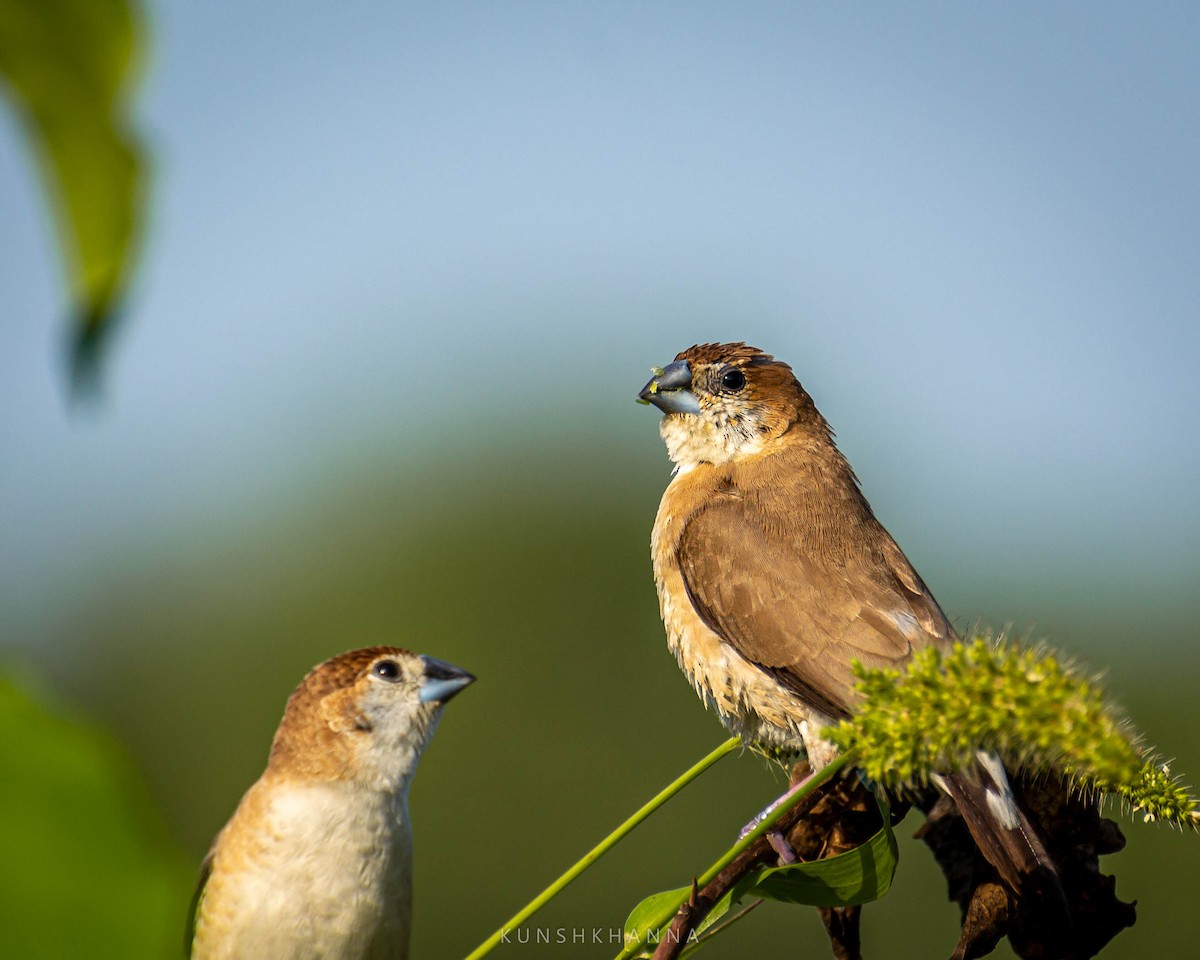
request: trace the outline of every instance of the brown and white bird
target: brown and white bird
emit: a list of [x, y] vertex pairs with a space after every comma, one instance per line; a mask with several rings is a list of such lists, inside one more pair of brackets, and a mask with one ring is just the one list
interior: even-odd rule
[[271, 748], [266, 771], [246, 794], [230, 821], [218, 835], [203, 865], [189, 939], [191, 960], [402, 960], [407, 957], [411, 918], [411, 830], [407, 795], [416, 766], [437, 725], [443, 705], [475, 679], [472, 675], [448, 663], [393, 647], [375, 647], [345, 652], [315, 667], [292, 693]]
[[[831, 429], [787, 364], [743, 343], [696, 345], [682, 352], [644, 386], [639, 397], [663, 411], [660, 431], [676, 469], [659, 508], [652, 535], [653, 567], [668, 644], [698, 694], [731, 731], [750, 741], [806, 756], [814, 771], [832, 760], [836, 750], [819, 735], [824, 726], [850, 715], [856, 703], [852, 660], [871, 668], [900, 667], [921, 647], [950, 645], [957, 635], [936, 600], [870, 508], [846, 459], [835, 446]], [[1045, 849], [1016, 804], [1000, 761], [985, 753], [976, 772], [939, 778], [962, 812], [980, 849], [1015, 892], [1028, 876], [1054, 872]]]

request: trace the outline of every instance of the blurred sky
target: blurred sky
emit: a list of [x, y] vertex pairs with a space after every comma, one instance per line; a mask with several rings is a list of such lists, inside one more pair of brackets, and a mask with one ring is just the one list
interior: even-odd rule
[[[383, 450], [421, 464], [485, 443], [501, 451], [571, 437], [601, 454], [659, 449], [653, 414], [632, 403], [650, 368], [699, 339], [745, 339], [789, 361], [835, 427], [879, 514], [955, 613], [1028, 617], [1025, 598], [1068, 576], [1096, 618], [1195, 612], [1200, 566], [1200, 390], [1195, 372], [1200, 341], [1200, 8], [1192, 4], [383, 3], [173, 3], [150, 4], [151, 49], [138, 112], [156, 161], [149, 239], [98, 409], [73, 411], [64, 398], [62, 277], [40, 186], [10, 114], [0, 122], [0, 636], [33, 643], [74, 592], [92, 588], [137, 545], [263, 511], [288, 491]], [[970, 570], [994, 586], [955, 585], [954, 570]], [[647, 531], [660, 490], [647, 489]]]

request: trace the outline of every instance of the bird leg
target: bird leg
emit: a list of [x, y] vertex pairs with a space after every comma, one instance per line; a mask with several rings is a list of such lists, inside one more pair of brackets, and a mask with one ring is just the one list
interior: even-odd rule
[[786, 792], [773, 801], [739, 831], [739, 839], [743, 839], [767, 819], [783, 804], [793, 797], [811, 780], [814, 774], [806, 765], [797, 765], [794, 775], [802, 768], [808, 772], [798, 781], [793, 775], [793, 782]]
[[781, 866], [797, 862], [796, 854], [784, 835], [779, 830], [771, 829], [766, 834], [768, 841], [779, 857], [779, 862]]
[[[866, 786], [858, 776], [845, 776], [825, 785], [807, 812], [787, 834], [788, 842], [802, 860], [811, 861], [837, 855], [862, 844], [881, 828], [880, 808]], [[827, 932], [835, 960], [861, 960], [861, 906], [818, 908]], [[806, 765], [793, 771], [793, 778], [800, 777], [808, 772]]]

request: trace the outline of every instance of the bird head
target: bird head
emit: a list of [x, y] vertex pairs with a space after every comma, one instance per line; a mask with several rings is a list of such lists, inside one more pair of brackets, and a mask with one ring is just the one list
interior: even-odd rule
[[680, 352], [668, 366], [654, 369], [652, 378], [639, 393], [639, 401], [657, 406], [664, 414], [660, 429], [670, 456], [682, 472], [703, 461], [718, 465], [759, 454], [767, 442], [785, 432], [804, 410], [816, 410], [787, 365], [759, 349], [740, 343], [699, 344]]
[[436, 727], [443, 705], [475, 679], [471, 674], [441, 660], [394, 647], [371, 647], [341, 654], [313, 668], [290, 697], [272, 747], [268, 772], [280, 777], [351, 782], [386, 789], [405, 787]]

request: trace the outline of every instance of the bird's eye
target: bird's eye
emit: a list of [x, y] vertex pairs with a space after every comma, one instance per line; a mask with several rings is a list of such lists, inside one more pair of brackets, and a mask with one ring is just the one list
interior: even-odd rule
[[401, 669], [399, 665], [396, 661], [388, 659], [378, 661], [373, 667], [372, 671], [374, 675], [384, 680], [391, 682], [397, 682], [401, 677]]
[[746, 383], [745, 375], [741, 371], [736, 369], [732, 369], [724, 373], [721, 379], [721, 384], [724, 389], [731, 392], [735, 392], [742, 389]]

